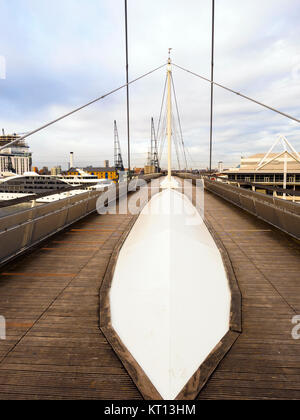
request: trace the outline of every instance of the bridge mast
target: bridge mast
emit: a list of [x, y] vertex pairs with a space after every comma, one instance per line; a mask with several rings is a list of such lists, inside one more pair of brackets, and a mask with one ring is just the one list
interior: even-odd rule
[[171, 93], [171, 85], [172, 71], [170, 54], [172, 48], [169, 48], [169, 54], [167, 70], [168, 86], [168, 90], [167, 111], [167, 126], [168, 148], [168, 178], [169, 184], [171, 181], [171, 154], [172, 150], [171, 148], [172, 126], [172, 114]]

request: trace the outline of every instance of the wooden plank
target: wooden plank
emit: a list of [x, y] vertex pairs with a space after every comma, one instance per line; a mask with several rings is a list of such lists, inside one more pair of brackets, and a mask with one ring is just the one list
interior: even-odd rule
[[299, 366], [300, 340], [293, 340], [291, 334], [292, 327], [291, 318], [298, 313], [295, 304], [299, 295], [300, 247], [287, 236], [231, 205], [214, 195], [206, 192], [205, 197], [206, 216], [219, 235], [230, 257], [243, 298], [242, 302], [243, 328], [242, 333], [217, 368], [199, 395], [199, 399], [300, 399]]
[[[141, 396], [109, 344], [99, 329], [99, 290], [114, 246], [119, 236], [126, 229], [132, 218], [127, 215], [94, 216], [72, 226], [77, 230], [75, 239], [69, 240], [70, 229], [56, 236], [43, 245], [46, 250], [39, 249], [17, 260], [1, 273], [0, 292], [0, 313], [6, 315], [8, 340], [0, 342], [0, 399], [141, 399]], [[101, 220], [101, 232], [93, 226], [97, 220]], [[80, 232], [84, 225], [85, 232]]]

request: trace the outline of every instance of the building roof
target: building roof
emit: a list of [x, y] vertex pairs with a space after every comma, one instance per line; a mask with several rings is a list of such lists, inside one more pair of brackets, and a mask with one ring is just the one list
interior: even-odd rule
[[262, 153], [255, 154], [251, 156], [242, 158], [241, 161], [240, 167], [235, 168], [222, 172], [227, 174], [238, 173], [283, 173], [284, 171], [285, 153], [287, 154], [287, 172], [292, 173], [300, 173], [300, 162], [298, 156], [294, 153], [287, 152], [283, 152], [281, 153], [270, 153], [265, 161], [260, 165], [263, 159], [266, 155]]
[[[82, 169], [82, 171], [89, 172], [114, 172], [117, 170], [113, 167], [93, 167], [89, 166]], [[78, 172], [79, 170], [79, 168], [76, 168], [72, 167], [66, 172]]]
[[83, 168], [84, 171], [101, 172], [115, 172], [116, 170], [116, 168], [114, 167], [92, 167], [91, 166]]

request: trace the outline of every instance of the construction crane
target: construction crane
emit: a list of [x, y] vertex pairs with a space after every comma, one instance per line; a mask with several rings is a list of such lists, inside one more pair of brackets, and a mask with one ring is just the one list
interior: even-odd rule
[[152, 116], [151, 121], [151, 167], [152, 165], [155, 169], [156, 174], [157, 173], [160, 172], [159, 163], [158, 152], [157, 141], [156, 132], [155, 134], [154, 120]]
[[116, 119], [114, 122], [114, 164], [117, 171], [121, 171], [122, 172], [124, 171], [124, 167], [123, 162], [121, 151], [119, 139], [117, 124]]

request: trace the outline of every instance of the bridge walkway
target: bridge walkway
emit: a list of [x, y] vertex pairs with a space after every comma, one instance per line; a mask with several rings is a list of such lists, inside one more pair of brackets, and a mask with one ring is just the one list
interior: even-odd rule
[[300, 399], [300, 340], [294, 340], [291, 333], [293, 328], [292, 319], [295, 315], [300, 315], [300, 244], [275, 228], [207, 191], [205, 197], [205, 214], [223, 242], [229, 254], [242, 295], [242, 320], [243, 332], [218, 367], [200, 394], [199, 399]]
[[[45, 242], [42, 247], [18, 259], [0, 272], [0, 314], [7, 318], [7, 340], [0, 342], [0, 399], [142, 399], [140, 394], [99, 329], [99, 290], [111, 254], [120, 237], [128, 228], [134, 215], [103, 215], [93, 214]], [[300, 314], [300, 245], [274, 228], [206, 191], [205, 196], [205, 214], [225, 245], [233, 265], [243, 297], [243, 332], [218, 367], [200, 394], [199, 399], [300, 399], [300, 340], [293, 340], [291, 335], [293, 315]]]

